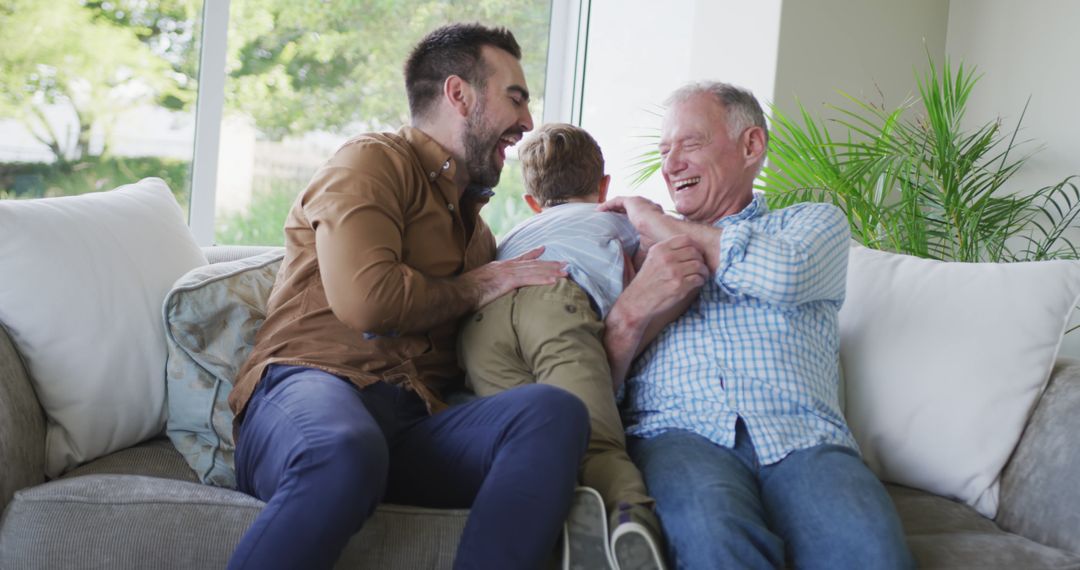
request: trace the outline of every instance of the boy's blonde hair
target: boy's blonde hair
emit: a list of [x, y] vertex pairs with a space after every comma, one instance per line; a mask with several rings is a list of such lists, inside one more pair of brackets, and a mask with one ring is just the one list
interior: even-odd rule
[[519, 152], [526, 192], [536, 198], [542, 208], [565, 203], [571, 198], [586, 196], [597, 192], [599, 184], [604, 175], [604, 161], [599, 144], [584, 130], [569, 124], [551, 123], [541, 127], [522, 145]]

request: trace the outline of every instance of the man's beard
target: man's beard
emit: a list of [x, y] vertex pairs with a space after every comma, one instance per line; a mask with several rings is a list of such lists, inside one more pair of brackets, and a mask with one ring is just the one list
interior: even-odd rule
[[490, 188], [494, 187], [499, 183], [502, 167], [495, 164], [494, 156], [501, 134], [484, 124], [485, 110], [485, 100], [480, 98], [474, 113], [468, 116], [464, 136], [465, 158], [466, 167], [470, 180], [470, 184]]

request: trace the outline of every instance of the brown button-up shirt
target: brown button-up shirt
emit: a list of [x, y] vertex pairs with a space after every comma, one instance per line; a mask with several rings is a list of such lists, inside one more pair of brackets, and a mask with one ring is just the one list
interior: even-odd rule
[[286, 254], [268, 302], [267, 317], [256, 336], [253, 352], [241, 369], [228, 402], [239, 419], [266, 366], [277, 363], [310, 366], [341, 376], [361, 387], [383, 380], [417, 391], [433, 412], [442, 408], [441, 390], [462, 378], [456, 359], [456, 322], [450, 321], [423, 332], [408, 326], [410, 319], [431, 309], [426, 290], [432, 279], [453, 277], [493, 260], [496, 241], [478, 213], [491, 192], [460, 193], [452, 180], [457, 166], [444, 148], [420, 130], [406, 126], [397, 133], [364, 134], [346, 142], [318, 172], [294, 204], [285, 223]]

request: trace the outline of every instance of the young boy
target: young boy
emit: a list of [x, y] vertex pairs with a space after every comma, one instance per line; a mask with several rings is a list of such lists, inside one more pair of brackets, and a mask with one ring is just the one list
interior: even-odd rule
[[[657, 542], [659, 526], [640, 474], [625, 451], [624, 431], [615, 403], [608, 360], [602, 343], [603, 319], [634, 270], [631, 260], [639, 246], [637, 233], [625, 216], [597, 211], [597, 204], [605, 200], [610, 177], [604, 174], [604, 162], [599, 146], [586, 131], [567, 124], [548, 124], [538, 130], [519, 150], [527, 194], [523, 197], [537, 215], [519, 224], [501, 241], [496, 258], [508, 260], [543, 244], [542, 258], [566, 262], [569, 276], [553, 285], [525, 287], [502, 296], [465, 320], [459, 339], [459, 361], [467, 371], [467, 382], [478, 395], [485, 396], [534, 382], [559, 386], [580, 397], [590, 412], [591, 438], [579, 472], [584, 487], [577, 490], [566, 530], [566, 568], [664, 568]], [[607, 512], [614, 531], [609, 542]]]

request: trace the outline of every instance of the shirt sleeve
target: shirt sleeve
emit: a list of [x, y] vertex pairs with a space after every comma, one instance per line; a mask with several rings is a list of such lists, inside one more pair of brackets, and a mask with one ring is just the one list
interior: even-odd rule
[[814, 203], [797, 205], [770, 213], [764, 218], [739, 221], [724, 228], [720, 241], [720, 264], [714, 276], [716, 282], [728, 295], [745, 295], [778, 305], [792, 306], [814, 301], [830, 301], [842, 303], [844, 297], [850, 232], [846, 218], [838, 208], [829, 204]]
[[304, 213], [315, 231], [315, 244], [321, 279], [330, 308], [338, 319], [354, 330], [379, 334], [409, 333], [413, 315], [427, 309], [422, 302], [428, 298], [429, 281], [422, 273], [402, 262], [406, 196], [419, 184], [403, 158], [374, 142], [350, 151], [347, 165], [333, 161], [318, 172], [301, 205]]

